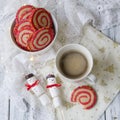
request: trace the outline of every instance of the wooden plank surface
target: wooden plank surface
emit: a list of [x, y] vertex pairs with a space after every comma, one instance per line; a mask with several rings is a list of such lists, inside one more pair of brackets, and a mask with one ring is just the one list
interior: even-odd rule
[[[2, 97], [0, 99], [0, 120], [39, 120], [39, 111], [32, 110], [32, 109], [29, 104], [25, 103], [27, 107], [27, 110], [25, 112], [21, 111], [17, 106], [16, 108], [14, 101], [6, 94], [7, 95], [2, 95]], [[120, 120], [120, 91], [119, 93], [116, 97], [112, 102], [105, 112], [103, 114], [99, 120]], [[104, 30], [103, 32], [108, 36], [115, 41], [120, 42], [120, 38], [118, 34], [119, 34], [120, 29], [119, 25], [118, 27], [114, 27], [114, 29], [112, 29]]]
[[9, 102], [9, 98], [7, 94], [4, 94], [0, 93], [1, 97], [0, 98], [0, 120], [9, 120], [10, 114], [10, 110], [9, 107], [10, 109]]
[[120, 120], [120, 91], [119, 93], [116, 97], [112, 102], [104, 113], [99, 120]]
[[[104, 113], [99, 120], [120, 120], [120, 92], [119, 92], [115, 99], [114, 99], [110, 105]], [[110, 29], [104, 30], [102, 32], [107, 36], [116, 42], [120, 43], [120, 26], [117, 26]]]
[[[25, 102], [26, 106], [27, 106], [27, 110], [25, 112], [21, 111], [17, 106], [16, 108], [14, 101], [6, 94], [0, 94], [1, 95], [0, 100], [0, 120], [41, 120], [39, 119], [40, 113], [40, 112], [36, 110], [33, 110], [27, 102]], [[105, 112], [103, 114], [99, 120], [120, 120], [120, 91], [119, 93], [116, 97], [112, 102]], [[120, 43], [120, 26], [116, 26], [118, 27], [115, 27], [111, 29], [103, 30], [102, 32], [109, 37], [115, 41]]]

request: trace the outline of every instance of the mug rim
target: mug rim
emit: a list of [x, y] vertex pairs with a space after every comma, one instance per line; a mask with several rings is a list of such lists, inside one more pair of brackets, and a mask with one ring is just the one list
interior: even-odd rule
[[[78, 44], [74, 43], [76, 44], [69, 44], [65, 45], [58, 50], [56, 55], [55, 62], [55, 66], [59, 75], [61, 76], [61, 78], [65, 79], [63, 80], [70, 82], [68, 81], [73, 82], [79, 82], [85, 78], [90, 74], [93, 67], [93, 58], [91, 53], [84, 45]], [[69, 49], [68, 51], [75, 50], [79, 49], [77, 50], [80, 50], [79, 47], [83, 48], [88, 52], [90, 57], [90, 60], [89, 65], [90, 63], [89, 69], [85, 72], [86, 73], [81, 76], [76, 78], [70, 78], [62, 74], [59, 69], [58, 62], [59, 61], [61, 57], [59, 56], [63, 50], [67, 48], [67, 47], [72, 48], [74, 46], [75, 47], [76, 45], [77, 49], [73, 49]], [[62, 54], [63, 55], [65, 52], [62, 53]], [[88, 60], [86, 57], [87, 61], [88, 61]]]
[[13, 32], [12, 32], [15, 24], [15, 20], [13, 20], [10, 31], [10, 35], [12, 40], [11, 40], [15, 47], [21, 51], [21, 52], [33, 54], [42, 54], [48, 51], [54, 44], [56, 40], [58, 32], [58, 24], [56, 19], [54, 15], [51, 13], [52, 18], [54, 26], [55, 34], [54, 38], [50, 44], [48, 46], [41, 50], [35, 51], [29, 51], [25, 50], [20, 47], [19, 46], [15, 41], [15, 36], [14, 38]]

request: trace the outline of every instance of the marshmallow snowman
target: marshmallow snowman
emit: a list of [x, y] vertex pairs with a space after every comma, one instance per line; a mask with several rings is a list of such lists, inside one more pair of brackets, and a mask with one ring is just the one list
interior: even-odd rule
[[28, 88], [26, 89], [29, 90], [37, 96], [41, 102], [41, 104], [45, 106], [46, 105], [51, 104], [51, 100], [47, 94], [46, 94], [44, 89], [43, 88], [40, 83], [40, 80], [37, 80], [35, 76], [31, 73], [32, 74], [29, 74], [26, 76], [25, 77], [27, 81], [28, 82], [24, 85]]
[[46, 78], [47, 82], [47, 84], [46, 88], [48, 89], [50, 94], [52, 98], [54, 107], [56, 108], [60, 106], [62, 106], [62, 101], [60, 97], [60, 92], [59, 88], [61, 85], [62, 84], [57, 84], [55, 77], [53, 74], [49, 74]]

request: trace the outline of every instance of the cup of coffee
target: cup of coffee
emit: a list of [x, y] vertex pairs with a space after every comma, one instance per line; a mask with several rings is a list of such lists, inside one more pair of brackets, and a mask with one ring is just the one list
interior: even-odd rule
[[66, 45], [59, 49], [59, 51], [57, 53], [55, 61], [57, 71], [59, 75], [63, 80], [73, 82], [79, 82], [83, 80], [86, 80], [90, 82], [95, 83], [96, 77], [92, 74], [90, 74], [93, 67], [93, 58], [91, 54], [87, 48], [82, 45], [78, 44], [70, 44]]

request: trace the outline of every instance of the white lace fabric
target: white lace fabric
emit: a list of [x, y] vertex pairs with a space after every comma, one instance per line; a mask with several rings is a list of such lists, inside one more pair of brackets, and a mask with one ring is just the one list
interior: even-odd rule
[[79, 0], [83, 6], [89, 10], [90, 10], [90, 12], [94, 15], [95, 19], [95, 26], [99, 29], [107, 29], [120, 24], [120, 0], [113, 0], [115, 1], [111, 0], [90, 0], [92, 1], [87, 0], [83, 1], [85, 0]]
[[[23, 101], [23, 97], [31, 106], [35, 107], [38, 102], [31, 94], [26, 92], [25, 88], [23, 87], [25, 82], [23, 78], [25, 73], [26, 74], [30, 72], [36, 73], [35, 74], [41, 79], [41, 74], [40, 74], [36, 72], [41, 70], [39, 69], [44, 66], [47, 62], [55, 58], [55, 53], [60, 47], [66, 44], [71, 43], [80, 43], [80, 38], [82, 34], [82, 29], [84, 25], [90, 22], [92, 22], [95, 27], [100, 30], [103, 29], [107, 29], [120, 24], [120, 0], [87, 0], [68, 0], [57, 2], [59, 1], [53, 0], [27, 0], [29, 1], [21, 0], [17, 1], [15, 0], [11, 0], [8, 5], [8, 0], [4, 0], [2, 6], [0, 6], [0, 36], [2, 40], [0, 43], [0, 63], [1, 65], [4, 69], [5, 75], [4, 82], [0, 82], [0, 83], [4, 90], [7, 89], [7, 91], [15, 100], [16, 104], [21, 110], [25, 110], [24, 102]], [[20, 60], [16, 59], [17, 55], [21, 55], [21, 52], [17, 50], [13, 44], [11, 43], [10, 32], [10, 27], [15, 17], [16, 12], [21, 5], [23, 5], [24, 4], [31, 4], [36, 6], [37, 7], [44, 7], [55, 15], [56, 18], [58, 23], [59, 31], [58, 35], [57, 40], [53, 48], [54, 48], [55, 52], [53, 50], [49, 51], [49, 55], [46, 53], [45, 55], [41, 56], [38, 55], [33, 57], [35, 58], [34, 62], [30, 63], [29, 59], [30, 61], [31, 54], [27, 55], [22, 59], [26, 59], [27, 62], [23, 63], [21, 58]], [[41, 113], [42, 120], [53, 120], [54, 116], [54, 111], [51, 112], [51, 115], [45, 115], [46, 109], [42, 107], [38, 109], [43, 110], [42, 115]], [[38, 62], [39, 59], [42, 62]], [[42, 117], [45, 116], [47, 117]]]

